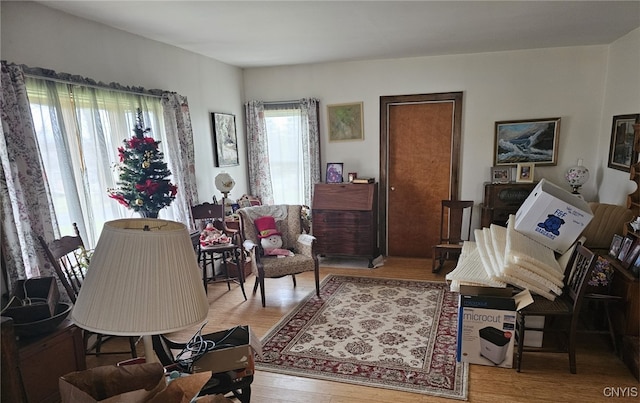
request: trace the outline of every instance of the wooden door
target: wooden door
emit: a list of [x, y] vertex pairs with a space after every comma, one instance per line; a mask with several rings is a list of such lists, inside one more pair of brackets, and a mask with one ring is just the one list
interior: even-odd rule
[[382, 96], [380, 103], [381, 129], [380, 216], [380, 244], [382, 253], [390, 256], [431, 258], [431, 246], [439, 242], [441, 199], [458, 199], [459, 155], [460, 151], [462, 92], [451, 93], [396, 96]]

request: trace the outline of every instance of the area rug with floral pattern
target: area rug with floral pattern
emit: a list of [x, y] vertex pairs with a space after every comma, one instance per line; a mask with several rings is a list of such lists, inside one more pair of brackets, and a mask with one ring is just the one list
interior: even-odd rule
[[271, 329], [263, 339], [263, 356], [256, 361], [256, 369], [279, 373], [390, 389], [463, 400], [467, 400], [468, 378], [468, 364], [456, 362], [457, 311], [458, 294], [450, 292], [446, 283], [348, 276], [330, 275], [322, 281], [320, 299], [313, 291], [290, 313]]

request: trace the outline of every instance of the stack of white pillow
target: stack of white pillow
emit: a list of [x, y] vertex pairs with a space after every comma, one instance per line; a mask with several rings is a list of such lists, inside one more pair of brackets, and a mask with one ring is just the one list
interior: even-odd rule
[[488, 228], [474, 230], [475, 242], [468, 241], [463, 244], [463, 251], [454, 270], [445, 276], [451, 283], [451, 291], [459, 291], [460, 284], [465, 284], [498, 287], [504, 287], [511, 285], [518, 287], [552, 300], [562, 292], [564, 271], [568, 257], [572, 253], [573, 247], [559, 257], [549, 248], [519, 232], [514, 229], [515, 216], [511, 215], [506, 228], [493, 224]]

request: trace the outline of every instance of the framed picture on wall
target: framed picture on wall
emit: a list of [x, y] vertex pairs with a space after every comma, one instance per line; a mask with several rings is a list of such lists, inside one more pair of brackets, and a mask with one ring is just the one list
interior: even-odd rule
[[214, 113], [211, 113], [216, 161], [216, 167], [222, 167], [239, 165], [238, 147], [236, 131], [235, 115], [222, 113]]
[[551, 166], [557, 165], [558, 145], [558, 139], [560, 128], [560, 117], [555, 118], [533, 119], [495, 122], [494, 166], [513, 165], [520, 163], [532, 163]]
[[343, 163], [327, 163], [326, 176], [326, 183], [343, 183]]
[[621, 115], [613, 116], [608, 167], [622, 171], [629, 172], [631, 166], [637, 162], [638, 158], [638, 154], [633, 151], [635, 139], [633, 124], [640, 123], [640, 114], [629, 114], [627, 115]]
[[329, 142], [340, 141], [363, 140], [363, 102], [350, 103], [327, 105], [328, 126], [329, 138]]

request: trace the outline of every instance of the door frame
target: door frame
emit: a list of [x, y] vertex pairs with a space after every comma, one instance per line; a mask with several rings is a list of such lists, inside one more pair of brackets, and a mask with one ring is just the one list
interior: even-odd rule
[[420, 94], [391, 96], [380, 96], [380, 158], [379, 205], [379, 248], [382, 255], [387, 255], [387, 220], [388, 198], [388, 177], [389, 157], [388, 153], [389, 141], [389, 106], [403, 104], [437, 102], [453, 102], [454, 107], [453, 114], [450, 180], [450, 199], [458, 199], [459, 192], [460, 159], [463, 92], [448, 92], [446, 93]]

